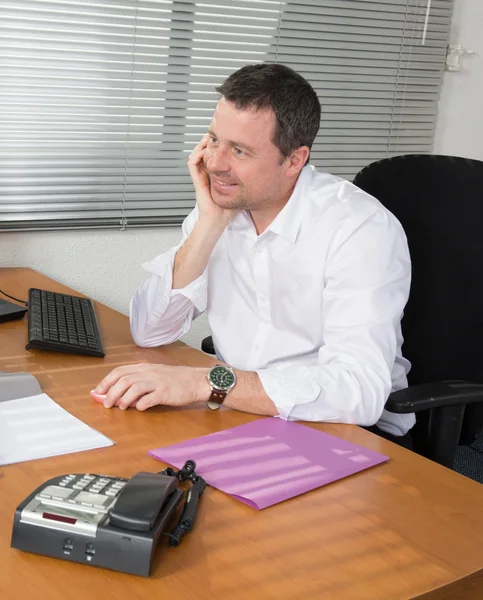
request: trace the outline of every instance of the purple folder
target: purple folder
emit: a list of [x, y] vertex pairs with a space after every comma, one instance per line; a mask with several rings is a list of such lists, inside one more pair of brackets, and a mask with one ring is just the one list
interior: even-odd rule
[[240, 426], [150, 451], [150, 455], [177, 468], [181, 468], [186, 460], [193, 459], [196, 463], [196, 472], [204, 478], [208, 484], [257, 509], [262, 509], [388, 460], [387, 456], [351, 443], [300, 424], [270, 417], [254, 421]]

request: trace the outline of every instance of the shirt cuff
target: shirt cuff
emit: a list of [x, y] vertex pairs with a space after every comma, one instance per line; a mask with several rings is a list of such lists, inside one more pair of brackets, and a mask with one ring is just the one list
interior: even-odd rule
[[[183, 288], [171, 290], [171, 298], [181, 295], [189, 299], [200, 313], [206, 309], [207, 279], [206, 268], [205, 271], [195, 280]], [[180, 246], [176, 246], [152, 260], [143, 264], [142, 267], [149, 272], [166, 280], [169, 275], [170, 285], [170, 289], [172, 285], [172, 272], [174, 265], [175, 256]]]
[[290, 420], [290, 414], [294, 406], [305, 404], [315, 401], [321, 392], [321, 387], [307, 366], [292, 366], [276, 367], [268, 369], [256, 370], [265, 391], [275, 405], [281, 418], [285, 420]]
[[172, 272], [175, 257], [178, 250], [179, 246], [171, 248], [151, 261], [146, 262], [142, 264], [142, 268], [143, 268], [150, 273], [158, 276], [164, 278], [168, 272]]
[[205, 272], [195, 280], [183, 288], [181, 289], [176, 289], [172, 290], [171, 297], [182, 295], [191, 301], [200, 313], [206, 309], [207, 287], [207, 277]]

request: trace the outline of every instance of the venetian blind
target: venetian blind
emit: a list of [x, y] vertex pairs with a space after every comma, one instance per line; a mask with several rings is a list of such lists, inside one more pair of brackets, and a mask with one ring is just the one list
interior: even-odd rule
[[451, 17], [453, 0], [307, 0], [280, 2], [273, 0], [209, 0], [203, 3], [186, 0], [1, 0], [0, 9], [0, 229], [22, 229], [178, 225], [194, 205], [194, 193], [186, 165], [188, 154], [207, 129], [217, 101], [216, 87], [232, 72], [247, 63], [278, 62], [291, 66], [310, 81], [319, 95], [323, 110], [320, 130], [310, 158], [316, 167], [351, 179], [360, 168], [375, 160], [397, 154], [431, 151]]

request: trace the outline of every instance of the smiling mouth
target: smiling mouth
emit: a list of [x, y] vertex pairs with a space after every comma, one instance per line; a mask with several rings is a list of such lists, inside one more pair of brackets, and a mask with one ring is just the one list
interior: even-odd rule
[[217, 186], [222, 187], [233, 187], [237, 185], [236, 183], [224, 181], [216, 178], [212, 177], [211, 181], [217, 185]]

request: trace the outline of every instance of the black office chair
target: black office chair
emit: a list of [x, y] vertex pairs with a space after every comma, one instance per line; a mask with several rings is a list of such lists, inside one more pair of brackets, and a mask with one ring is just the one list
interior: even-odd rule
[[[385, 409], [397, 413], [417, 412], [417, 423], [412, 432], [414, 450], [452, 469], [458, 444], [467, 445], [475, 440], [483, 425], [483, 234], [483, 162], [446, 156], [406, 155], [376, 162], [362, 169], [353, 181], [356, 185], [380, 200], [400, 221], [406, 231], [412, 262], [412, 285], [402, 324], [404, 338], [403, 353], [413, 366], [409, 374], [409, 388], [390, 394]], [[208, 337], [201, 342], [203, 351], [215, 354], [212, 338]]]
[[417, 423], [412, 433], [414, 450], [452, 469], [458, 444], [468, 445], [476, 439], [483, 424], [483, 162], [446, 156], [422, 155], [406, 155], [378, 161], [362, 169], [355, 177], [354, 184], [378, 199], [399, 219], [406, 233], [412, 261], [412, 285], [402, 324], [404, 340], [403, 355], [413, 364], [408, 377], [409, 388], [390, 394], [385, 409], [397, 413], [417, 412]]

